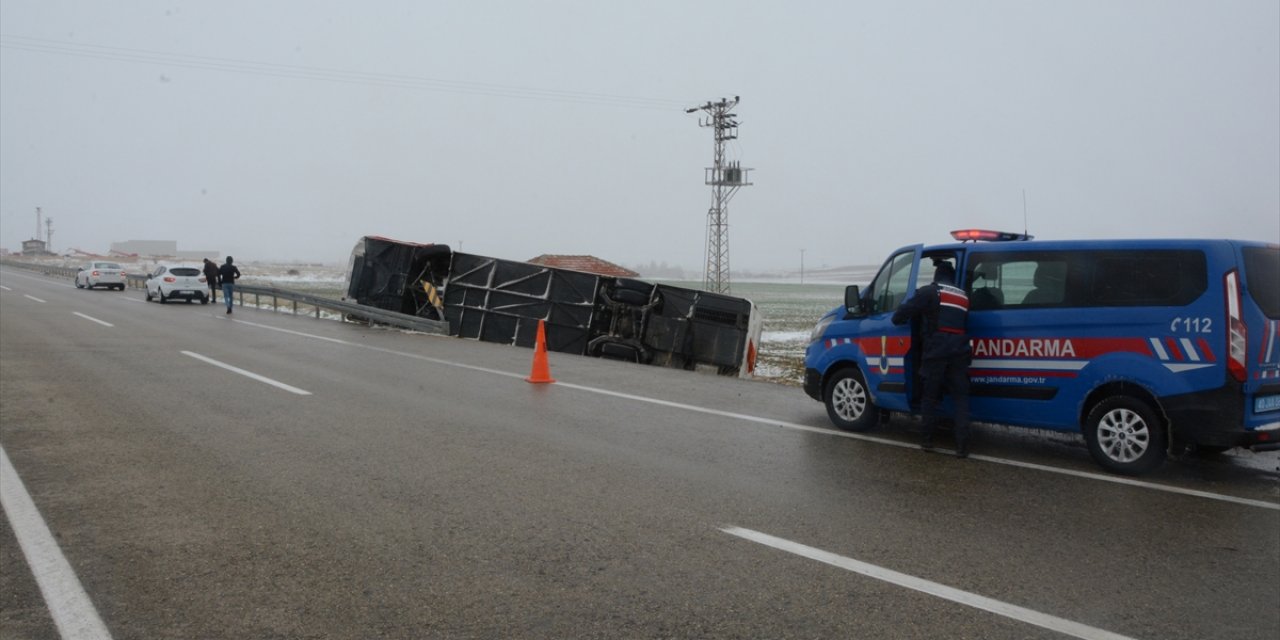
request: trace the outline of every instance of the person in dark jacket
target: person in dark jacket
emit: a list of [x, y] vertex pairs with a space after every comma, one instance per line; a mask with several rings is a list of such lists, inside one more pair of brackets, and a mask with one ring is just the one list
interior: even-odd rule
[[209, 290], [208, 295], [210, 302], [216, 303], [216, 294], [219, 283], [219, 269], [217, 265], [209, 259], [205, 257], [204, 261], [203, 270]]
[[968, 298], [963, 290], [955, 286], [955, 270], [950, 263], [942, 262], [936, 265], [934, 282], [918, 289], [915, 294], [897, 309], [891, 320], [897, 326], [918, 318], [921, 323], [919, 334], [922, 338], [920, 378], [922, 382], [921, 410], [925, 418], [924, 435], [921, 447], [930, 452], [934, 446], [934, 434], [941, 419], [939, 409], [944, 387], [950, 392], [955, 408], [956, 457], [968, 458], [968, 419], [969, 387], [968, 369], [971, 359], [970, 342], [965, 330], [969, 305]]
[[233, 301], [232, 296], [234, 288], [234, 282], [241, 277], [240, 271], [233, 263], [233, 258], [227, 255], [226, 262], [219, 269], [219, 277], [228, 314], [232, 314]]

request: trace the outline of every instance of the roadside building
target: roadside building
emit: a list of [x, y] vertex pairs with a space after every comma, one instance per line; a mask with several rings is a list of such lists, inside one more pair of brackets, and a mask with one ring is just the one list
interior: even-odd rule
[[526, 261], [532, 264], [576, 271], [611, 277], [633, 278], [638, 277], [639, 273], [591, 255], [562, 255], [544, 254]]

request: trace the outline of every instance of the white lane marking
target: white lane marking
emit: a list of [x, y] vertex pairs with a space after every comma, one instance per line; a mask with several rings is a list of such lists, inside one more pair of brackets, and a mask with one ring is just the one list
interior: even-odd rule
[[109, 640], [111, 636], [73, 570], [67, 561], [2, 447], [0, 445], [0, 502], [35, 578], [60, 635], [65, 640]]
[[[472, 365], [378, 347], [312, 334], [236, 319], [232, 319], [233, 322], [239, 323], [288, 334], [350, 346], [377, 352], [430, 362], [443, 365], [488, 373], [501, 376], [519, 379], [524, 379], [526, 375]], [[220, 316], [214, 319], [222, 319]]]
[[740, 538], [899, 586], [1077, 638], [1089, 640], [1133, 640], [1129, 637], [1036, 611], [899, 572], [756, 531], [728, 525], [719, 530]]
[[30, 295], [28, 294], [22, 294], [27, 298], [33, 300], [40, 303], [46, 303], [47, 301]]
[[[916, 444], [861, 434], [842, 431], [686, 404], [570, 383], [560, 380], [556, 384], [547, 386], [568, 388], [684, 410], [798, 431], [810, 432], [908, 449], [917, 449]], [[1280, 511], [1280, 503], [1276, 503], [1166, 485], [1119, 476], [1067, 469], [1009, 459], [971, 454], [968, 459], [1109, 483]], [[269, 330], [356, 347], [368, 350], [513, 378], [523, 379], [525, 374], [513, 373], [352, 342], [240, 320], [232, 321]], [[945, 448], [936, 450], [946, 452]]]
[[0, 286], [0, 290], [8, 291], [12, 291], [12, 289], [8, 287], [1, 285]]
[[114, 327], [114, 325], [110, 323], [104, 321], [87, 315], [79, 312], [73, 312], [75, 315], [83, 318], [100, 324], [107, 327]]
[[290, 392], [299, 395], [312, 395], [310, 392], [266, 377], [219, 361], [190, 351], [181, 351], [182, 354], [222, 368], [264, 383]]
[[[1280, 504], [1165, 485], [1122, 477], [1060, 468], [1008, 459], [971, 454], [969, 459], [1112, 483], [1222, 501], [1280, 511]], [[700, 407], [602, 389], [597, 389], [559, 381], [556, 386], [572, 388], [713, 415], [795, 430], [819, 433], [902, 448], [915, 449], [918, 445], [865, 435], [803, 425], [766, 418]]]

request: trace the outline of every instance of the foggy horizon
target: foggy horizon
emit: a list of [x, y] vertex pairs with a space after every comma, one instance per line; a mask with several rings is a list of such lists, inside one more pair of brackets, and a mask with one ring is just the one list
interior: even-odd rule
[[0, 5], [0, 247], [16, 252], [35, 233], [35, 208], [53, 220], [53, 249], [106, 253], [112, 241], [174, 240], [182, 251], [212, 250], [247, 260], [342, 263], [362, 235], [445, 244], [469, 253], [523, 260], [542, 254], [590, 254], [627, 267], [655, 262], [701, 272], [711, 194], [702, 174], [712, 163], [712, 133], [684, 109], [736, 94], [739, 129], [726, 157], [752, 169], [751, 180], [729, 203], [730, 266], [734, 272], [796, 271], [806, 269], [874, 264], [900, 245], [946, 242], [954, 228], [1027, 229], [1038, 238], [1238, 238], [1280, 242], [1280, 4], [1261, 1], [1195, 2], [743, 3], [732, 13], [710, 5], [665, 2], [625, 5], [606, 3], [381, 2], [370, 5], [140, 2], [124, 7], [58, 0], [43, 2], [7, 0]]

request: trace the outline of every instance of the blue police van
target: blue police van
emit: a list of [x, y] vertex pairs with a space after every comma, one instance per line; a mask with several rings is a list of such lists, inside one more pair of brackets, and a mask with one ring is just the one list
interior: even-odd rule
[[1280, 448], [1280, 245], [1230, 240], [1124, 240], [1034, 241], [1027, 235], [981, 230], [952, 231], [957, 243], [907, 246], [891, 254], [866, 289], [847, 287], [844, 305], [824, 315], [815, 327], [805, 358], [805, 392], [825, 404], [831, 422], [851, 432], [870, 429], [891, 412], [918, 413], [919, 405], [917, 326], [891, 324], [892, 312], [919, 287], [929, 283], [936, 264], [951, 263], [971, 301], [967, 327], [972, 346], [970, 416], [975, 421], [1082, 433], [1095, 462], [1113, 472], [1135, 475], [1155, 469], [1169, 455], [1192, 449], [1222, 451], [1238, 446], [1267, 451]]

